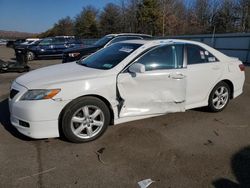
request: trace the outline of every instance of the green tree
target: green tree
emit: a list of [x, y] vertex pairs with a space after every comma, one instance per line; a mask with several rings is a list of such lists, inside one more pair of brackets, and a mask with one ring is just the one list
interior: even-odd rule
[[161, 28], [161, 21], [160, 23], [161, 17], [161, 12], [159, 4], [159, 2], [155, 0], [142, 0], [138, 5], [137, 13], [138, 27], [138, 32], [151, 34], [152, 35], [156, 35], [160, 34]]
[[73, 35], [74, 24], [73, 20], [69, 17], [65, 17], [67, 18], [63, 18], [58, 21], [59, 22], [55, 24], [54, 28], [56, 35]]
[[50, 37], [54, 36], [69, 35], [74, 35], [74, 31], [73, 33], [74, 28], [74, 24], [73, 20], [70, 17], [66, 17], [61, 19], [56, 23], [55, 23], [53, 27], [45, 32], [39, 35], [41, 36], [38, 37]]
[[97, 18], [98, 10], [91, 6], [86, 6], [88, 7], [83, 8], [80, 14], [77, 15], [75, 21], [75, 35], [80, 37], [89, 38], [97, 37], [98, 35], [98, 25]]
[[112, 3], [110, 3], [106, 5], [100, 15], [100, 26], [101, 34], [105, 35], [106, 34], [113, 33], [117, 33], [121, 32], [122, 28], [122, 21], [121, 17], [120, 8], [119, 6]]

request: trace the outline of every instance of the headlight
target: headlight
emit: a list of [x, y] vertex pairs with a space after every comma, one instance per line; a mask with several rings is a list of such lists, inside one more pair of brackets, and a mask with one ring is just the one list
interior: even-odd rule
[[80, 53], [78, 52], [74, 52], [76, 53], [70, 53], [68, 54], [70, 58], [71, 57], [76, 57], [80, 55]]
[[52, 98], [62, 90], [58, 89], [52, 89], [48, 90], [42, 89], [37, 89], [33, 90], [29, 90], [22, 96], [20, 100], [37, 100], [50, 99]]

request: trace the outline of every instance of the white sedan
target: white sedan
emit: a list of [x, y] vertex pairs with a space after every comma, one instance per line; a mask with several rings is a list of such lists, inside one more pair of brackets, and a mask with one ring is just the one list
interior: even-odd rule
[[102, 135], [109, 125], [156, 116], [173, 112], [182, 112], [189, 109], [206, 106], [213, 112], [218, 112], [224, 109], [230, 100], [240, 95], [243, 91], [243, 86], [245, 78], [244, 65], [236, 58], [229, 57], [214, 49], [202, 43], [182, 40], [163, 40], [143, 41], [125, 41], [100, 50], [94, 54], [80, 61], [67, 64], [54, 65], [36, 70], [19, 77], [13, 82], [10, 93], [9, 102], [11, 117], [11, 123], [24, 135], [34, 138], [46, 138], [64, 136], [71, 142], [84, 142], [93, 140]]

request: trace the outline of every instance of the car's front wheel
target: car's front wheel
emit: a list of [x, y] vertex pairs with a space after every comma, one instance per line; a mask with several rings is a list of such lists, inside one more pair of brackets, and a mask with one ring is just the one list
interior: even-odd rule
[[208, 104], [209, 109], [213, 112], [219, 112], [223, 110], [227, 105], [229, 101], [231, 92], [230, 89], [230, 88], [227, 83], [223, 82], [221, 82], [217, 84], [212, 91], [209, 98], [209, 106]]
[[66, 109], [63, 115], [62, 120], [62, 131], [65, 136], [69, 141], [78, 143], [91, 141], [99, 137], [104, 133], [108, 126], [110, 122], [110, 112], [108, 108], [105, 103], [101, 100], [97, 98], [93, 97], [83, 97], [85, 98], [78, 99], [72, 102]]
[[35, 59], [35, 54], [33, 52], [29, 51], [27, 53], [27, 57], [28, 61], [31, 61]]

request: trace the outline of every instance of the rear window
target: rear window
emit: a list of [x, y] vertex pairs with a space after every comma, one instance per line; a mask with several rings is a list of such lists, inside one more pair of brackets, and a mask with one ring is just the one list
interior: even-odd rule
[[107, 44], [108, 42], [114, 38], [114, 36], [104, 36], [104, 37], [100, 39], [93, 44], [96, 46], [103, 46]]
[[188, 44], [186, 45], [187, 49], [188, 65], [196, 64], [207, 63], [217, 62], [219, 60], [209, 52], [201, 47], [196, 45]]
[[128, 56], [141, 46], [141, 44], [122, 43], [119, 43], [115, 44], [103, 49], [100, 51], [78, 62], [81, 65], [93, 68], [106, 70], [114, 67], [118, 64]]

